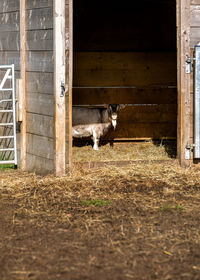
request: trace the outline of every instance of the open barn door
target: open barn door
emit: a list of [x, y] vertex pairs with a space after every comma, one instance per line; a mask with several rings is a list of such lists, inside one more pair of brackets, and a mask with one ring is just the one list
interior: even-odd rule
[[190, 1], [186, 0], [177, 0], [177, 51], [178, 51], [177, 56], [178, 62], [177, 60], [178, 70], [178, 114], [177, 147], [178, 157], [179, 161], [182, 166], [190, 166], [190, 157], [188, 152], [190, 144], [190, 74], [187, 70], [187, 59], [190, 55]]

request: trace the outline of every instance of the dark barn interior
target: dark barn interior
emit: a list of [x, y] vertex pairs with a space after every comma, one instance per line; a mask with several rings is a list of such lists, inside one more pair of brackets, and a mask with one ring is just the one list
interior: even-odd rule
[[119, 121], [116, 131], [112, 131], [105, 137], [120, 140], [169, 139], [176, 139], [177, 119], [177, 66], [176, 43], [176, 0], [146, 0], [136, 1], [126, 0], [122, 2], [111, 0], [96, 1], [92, 0], [74, 0], [73, 47], [74, 52], [73, 61], [73, 105], [89, 105], [95, 106], [112, 103], [126, 104], [125, 108], [120, 112]]

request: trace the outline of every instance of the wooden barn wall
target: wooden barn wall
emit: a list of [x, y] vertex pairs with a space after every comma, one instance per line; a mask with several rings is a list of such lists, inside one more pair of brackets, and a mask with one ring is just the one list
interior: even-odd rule
[[[198, 44], [200, 41], [200, 0], [191, 0], [190, 11], [190, 39], [191, 57], [195, 56], [194, 55], [194, 46]], [[194, 134], [193, 127], [194, 129], [193, 122], [193, 107], [194, 109], [193, 100], [194, 89], [193, 86], [193, 67], [190, 79], [191, 81], [191, 97], [190, 101], [191, 109], [191, 137], [190, 142], [193, 143], [194, 143]]]
[[[154, 138], [176, 138], [177, 118], [177, 77], [176, 54], [176, 1], [142, 1], [135, 4], [128, 0], [125, 5], [112, 4], [112, 3], [101, 4], [105, 9], [96, 5], [95, 1], [78, 1], [74, 0], [74, 58], [73, 105], [91, 105], [115, 103], [124, 104], [128, 105], [120, 112], [119, 121], [116, 131], [109, 133], [108, 138], [131, 139]], [[132, 5], [127, 9], [126, 6], [128, 2]], [[162, 18], [166, 19], [164, 22]]]
[[54, 165], [54, 119], [53, 74], [53, 0], [40, 0], [36, 1], [30, 0], [26, 0], [26, 28], [27, 44], [26, 73], [27, 115], [27, 170], [45, 173], [52, 172]]
[[[20, 73], [20, 36], [19, 32], [20, 28], [20, 17], [19, 13], [20, 5], [19, 0], [1, 0], [0, 3], [0, 65], [15, 64], [15, 77], [19, 79]], [[6, 127], [2, 128], [1, 126], [0, 133], [2, 135], [9, 135], [13, 133], [11, 129]], [[6, 119], [6, 121], [11, 122], [11, 115], [3, 114], [1, 112], [0, 116], [2, 121]], [[0, 144], [9, 147], [10, 143], [13, 146], [12, 140], [1, 140]], [[18, 155], [19, 156], [20, 138], [18, 133], [17, 137]], [[6, 72], [0, 71], [0, 77], [1, 77]], [[7, 97], [10, 97], [7, 95], [11, 93], [6, 93]], [[5, 156], [7, 157], [7, 153]]]

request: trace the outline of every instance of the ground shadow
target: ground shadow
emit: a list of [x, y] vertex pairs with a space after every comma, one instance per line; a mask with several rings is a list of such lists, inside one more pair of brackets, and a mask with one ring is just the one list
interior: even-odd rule
[[[86, 138], [82, 139], [73, 139], [73, 146], [76, 147], [92, 146], [93, 148], [93, 142], [91, 138]], [[100, 140], [99, 145], [99, 147], [107, 145], [109, 143], [112, 148], [114, 144], [114, 140]]]
[[177, 156], [177, 141], [175, 140], [166, 140], [160, 139], [162, 140], [153, 140], [153, 144], [157, 146], [163, 146], [165, 149], [165, 151], [169, 157], [175, 159]]

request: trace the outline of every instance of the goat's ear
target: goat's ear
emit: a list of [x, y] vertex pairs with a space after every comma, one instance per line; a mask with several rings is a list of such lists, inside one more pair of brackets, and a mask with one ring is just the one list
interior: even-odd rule
[[108, 104], [107, 107], [108, 110], [111, 111], [112, 111], [112, 104]]
[[124, 104], [120, 104], [119, 107], [120, 110], [125, 108], [127, 106]]

